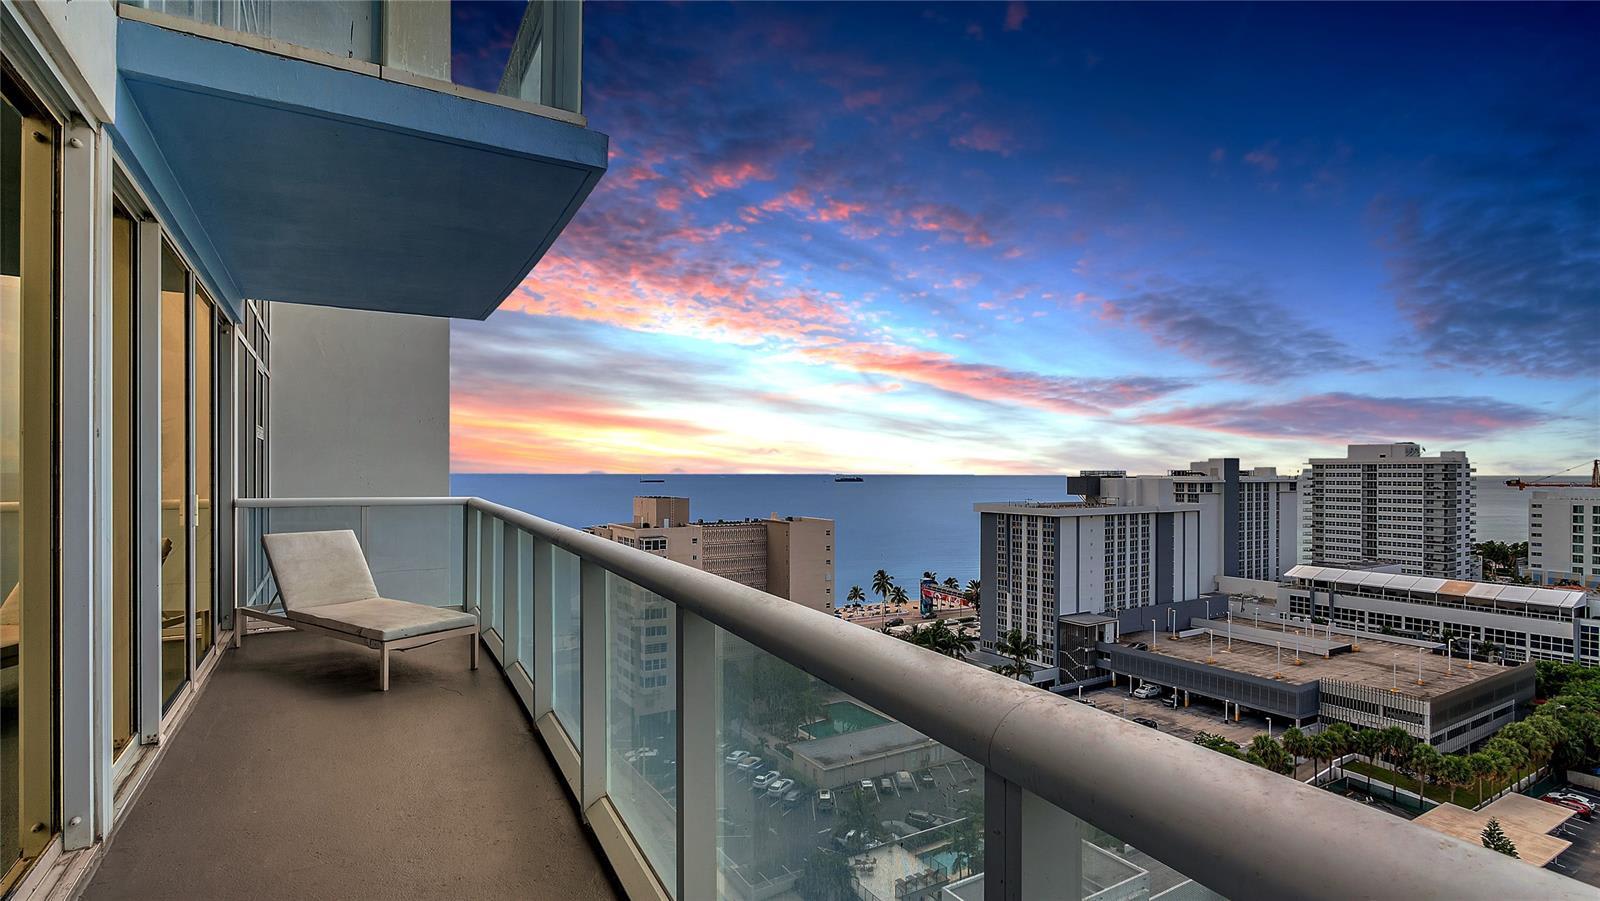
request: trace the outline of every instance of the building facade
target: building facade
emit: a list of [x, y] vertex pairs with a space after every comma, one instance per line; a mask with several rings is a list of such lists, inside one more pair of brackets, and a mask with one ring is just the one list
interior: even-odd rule
[[981, 568], [981, 650], [993, 655], [1000, 640], [1014, 629], [1035, 641], [1038, 651], [1028, 661], [1041, 669], [1034, 675], [1039, 682], [1055, 678], [1059, 617], [1081, 613], [1106, 614], [1197, 597], [1201, 591], [1201, 525], [1199, 508], [1171, 503], [1125, 506], [1103, 501], [1050, 503], [983, 503], [973, 508], [980, 514]]
[[0, 22], [0, 592], [0, 893], [10, 897], [73, 896], [70, 880], [101, 847], [208, 679], [232, 624], [233, 597], [252, 598], [267, 584], [256, 551], [235, 546], [269, 511], [235, 509], [235, 499], [269, 495], [369, 496], [448, 492], [448, 318], [487, 317], [538, 262], [606, 171], [608, 139], [588, 129], [577, 104], [581, 33], [575, 7], [527, 32], [544, 69], [502, 96], [452, 82], [450, 4], [437, 2], [217, 3], [5, 2]]
[[1545, 585], [1570, 584], [1600, 589], [1600, 488], [1584, 487], [1570, 487], [1555, 489], [1538, 489], [1531, 492], [1528, 499], [1529, 546], [1528, 563], [1533, 581]]
[[1202, 509], [1203, 590], [1214, 590], [1216, 575], [1272, 581], [1296, 562], [1298, 552], [1299, 500], [1297, 477], [1278, 474], [1274, 467], [1242, 468], [1237, 458], [1213, 458], [1190, 463], [1186, 469], [1174, 470], [1163, 476], [1083, 475], [1069, 480], [1069, 494], [1082, 494], [1092, 487], [1086, 480], [1096, 480], [1100, 496], [1128, 503], [1172, 501], [1199, 505]]
[[1346, 457], [1312, 459], [1302, 476], [1301, 505], [1306, 526], [1306, 559], [1315, 564], [1337, 566], [1376, 561], [1400, 563], [1406, 574], [1466, 580], [1479, 575], [1473, 552], [1475, 533], [1473, 471], [1464, 451], [1447, 451], [1427, 457], [1415, 442], [1379, 445], [1349, 445]]
[[1384, 632], [1413, 638], [1439, 640], [1445, 637], [1473, 646], [1494, 645], [1498, 656], [1511, 661], [1546, 660], [1600, 664], [1600, 598], [1581, 590], [1433, 578], [1367, 570], [1299, 565], [1288, 571], [1279, 590], [1278, 607], [1292, 615], [1330, 620], [1336, 625], [1375, 633]]

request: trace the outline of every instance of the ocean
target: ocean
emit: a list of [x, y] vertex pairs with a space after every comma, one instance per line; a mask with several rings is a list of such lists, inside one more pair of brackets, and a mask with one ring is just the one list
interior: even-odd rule
[[[455, 474], [450, 481], [453, 494], [478, 496], [574, 527], [629, 520], [633, 495], [656, 494], [690, 497], [692, 518], [709, 520], [763, 517], [771, 513], [825, 517], [836, 521], [836, 593], [840, 604], [852, 584], [870, 593], [871, 575], [884, 568], [910, 591], [926, 569], [964, 582], [979, 577], [979, 525], [972, 504], [985, 501], [1066, 499], [1064, 476], [866, 475], [861, 483], [834, 482], [834, 475], [665, 475], [662, 482], [641, 483], [639, 475], [519, 475]], [[1504, 484], [1506, 476], [1476, 476], [1479, 541], [1526, 541], [1526, 494]]]

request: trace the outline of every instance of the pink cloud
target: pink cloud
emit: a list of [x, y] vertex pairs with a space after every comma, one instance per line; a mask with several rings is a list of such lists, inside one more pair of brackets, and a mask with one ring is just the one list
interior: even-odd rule
[[1264, 173], [1269, 174], [1277, 170], [1281, 161], [1276, 151], [1277, 141], [1271, 141], [1266, 144], [1247, 153], [1243, 158], [1245, 162], [1255, 167]]
[[969, 245], [987, 247], [994, 243], [992, 236], [982, 225], [976, 217], [957, 208], [942, 204], [927, 203], [914, 206], [906, 211], [910, 227], [916, 230], [945, 234], [959, 239]]
[[1004, 157], [1009, 157], [1013, 151], [1015, 142], [1012, 133], [1005, 129], [990, 125], [978, 124], [951, 138], [950, 145], [975, 151], [996, 153]]
[[1004, 31], [1019, 31], [1029, 15], [1026, 4], [1020, 0], [1013, 0], [1007, 4], [1004, 26]]
[[1235, 402], [1183, 407], [1141, 415], [1135, 421], [1146, 424], [1165, 425], [1264, 439], [1314, 439], [1335, 442], [1350, 440], [1388, 441], [1403, 438], [1453, 440], [1476, 438], [1515, 428], [1527, 428], [1543, 423], [1548, 417], [1537, 410], [1484, 397], [1378, 397], [1334, 391], [1279, 403], [1247, 403]]

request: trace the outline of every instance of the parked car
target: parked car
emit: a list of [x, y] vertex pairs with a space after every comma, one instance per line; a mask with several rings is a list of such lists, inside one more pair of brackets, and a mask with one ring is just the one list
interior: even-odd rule
[[1155, 721], [1151, 719], [1143, 717], [1136, 717], [1131, 721], [1143, 726], [1159, 730], [1159, 724]]
[[795, 788], [790, 788], [784, 795], [782, 800], [786, 808], [793, 808], [798, 806], [803, 796], [802, 790]]
[[903, 617], [897, 617], [886, 621], [885, 625], [889, 627], [902, 626], [905, 621]]
[[1143, 699], [1148, 699], [1160, 697], [1163, 692], [1161, 686], [1151, 683], [1147, 683], [1139, 687], [1132, 692], [1133, 697]]
[[781, 778], [781, 774], [775, 770], [770, 770], [755, 777], [752, 786], [753, 790], [760, 791], [766, 790], [771, 783]]
[[894, 791], [893, 781], [888, 776], [880, 777], [879, 784], [880, 793], [890, 793]]
[[936, 785], [935, 779], [931, 771], [924, 770], [919, 775], [919, 780], [924, 789], [933, 789]]
[[1176, 693], [1163, 699], [1163, 703], [1170, 708], [1174, 708], [1175, 709], [1179, 707], [1180, 700]]
[[739, 760], [737, 765], [737, 769], [741, 775], [749, 775], [753, 773], [762, 765], [763, 761], [761, 758], [753, 756], [747, 756]]
[[871, 779], [864, 779], [859, 782], [859, 789], [864, 793], [869, 793], [873, 791], [873, 783]]
[[895, 778], [899, 788], [903, 791], [908, 791], [914, 789], [915, 783], [910, 771], [897, 771]]
[[736, 764], [742, 759], [748, 756], [749, 752], [742, 750], [734, 750], [726, 755], [724, 759], [727, 764]]
[[1591, 808], [1596, 807], [1596, 802], [1587, 796], [1571, 792], [1560, 790], [1548, 792], [1544, 797], [1572, 801]]
[[829, 812], [833, 810], [835, 804], [833, 794], [829, 789], [819, 789], [816, 794], [816, 808], [818, 812]]
[[913, 826], [920, 828], [927, 828], [938, 824], [938, 818], [928, 811], [917, 809], [913, 809], [906, 814], [906, 822]]
[[1574, 811], [1583, 819], [1589, 819], [1593, 813], [1593, 809], [1587, 805], [1580, 803], [1552, 797], [1547, 795], [1542, 800], [1555, 805], [1565, 807]]
[[767, 794], [772, 797], [776, 798], [780, 798], [792, 789], [794, 784], [794, 780], [790, 778], [779, 778], [772, 781], [767, 788]]

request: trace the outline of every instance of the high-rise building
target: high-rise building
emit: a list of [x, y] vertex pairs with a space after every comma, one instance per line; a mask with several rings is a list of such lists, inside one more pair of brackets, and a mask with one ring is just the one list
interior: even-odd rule
[[1415, 442], [1349, 446], [1345, 458], [1313, 458], [1302, 475], [1301, 506], [1307, 527], [1307, 559], [1314, 564], [1339, 565], [1372, 562], [1399, 563], [1405, 574], [1443, 578], [1471, 579], [1479, 575], [1472, 550], [1475, 534], [1473, 472], [1465, 451], [1446, 451], [1427, 457]]
[[1133, 608], [1196, 598], [1201, 592], [1201, 511], [1196, 505], [1175, 503], [1169, 498], [1129, 505], [1103, 500], [1049, 503], [979, 503], [974, 508], [981, 516], [981, 650], [993, 653], [999, 640], [1014, 629], [1033, 639], [1039, 648], [1030, 662], [1039, 667], [1038, 680], [1053, 678], [1059, 617], [1083, 613], [1108, 615]]
[[[1244, 471], [1237, 458], [1211, 458], [1161, 476], [1135, 476], [1115, 475], [1098, 477], [1100, 495], [1126, 504], [1168, 498], [1178, 503], [1200, 504], [1201, 510], [1202, 590], [1214, 590], [1216, 575], [1271, 581], [1295, 563], [1298, 550], [1299, 497], [1296, 477], [1278, 474], [1274, 467], [1258, 467]], [[1091, 475], [1069, 479], [1069, 493], [1077, 493], [1072, 484]]]
[[690, 521], [688, 497], [640, 496], [633, 499], [633, 520], [628, 523], [601, 524], [586, 531], [726, 578], [831, 614], [834, 610], [834, 520], [816, 517], [771, 515], [765, 519]]
[[1528, 563], [1533, 580], [1541, 584], [1575, 583], [1600, 589], [1600, 488], [1582, 487], [1532, 490], [1528, 499], [1529, 549]]

